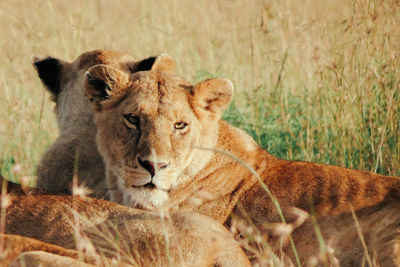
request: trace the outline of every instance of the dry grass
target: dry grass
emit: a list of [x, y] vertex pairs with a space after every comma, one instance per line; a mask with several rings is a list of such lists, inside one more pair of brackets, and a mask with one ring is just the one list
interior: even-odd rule
[[225, 118], [252, 134], [261, 145], [275, 155], [289, 159], [299, 159], [332, 164], [400, 176], [400, 149], [399, 130], [400, 112], [399, 97], [400, 6], [398, 1], [320, 1], [314, 0], [292, 1], [199, 1], [195, 4], [190, 1], [31, 1], [17, 0], [12, 2], [4, 1], [0, 3], [0, 24], [2, 36], [0, 46], [3, 62], [0, 74], [0, 87], [3, 103], [0, 107], [0, 156], [1, 172], [7, 179], [35, 175], [35, 167], [42, 153], [58, 134], [52, 107], [29, 61], [31, 55], [51, 55], [71, 61], [84, 51], [103, 48], [125, 51], [139, 58], [166, 52], [175, 57], [179, 74], [192, 81], [218, 75], [230, 77], [236, 86], [235, 102], [226, 113]]
[[172, 0], [108, 1], [104, 0], [38, 1], [0, 1], [1, 53], [0, 90], [3, 100], [0, 106], [0, 174], [9, 179], [20, 179], [33, 176], [41, 154], [59, 134], [49, 98], [44, 91], [29, 61], [31, 55], [51, 55], [71, 61], [84, 51], [101, 48], [125, 51], [139, 58], [166, 52], [177, 60], [177, 72], [191, 82], [213, 76], [227, 76], [234, 82], [236, 90], [235, 101], [224, 115], [227, 120], [250, 133], [260, 144], [274, 155], [288, 159], [306, 160], [400, 176], [400, 30], [400, 4], [398, 0], [352, 0], [323, 1], [315, 0], [289, 1], [244, 1], [195, 1]]

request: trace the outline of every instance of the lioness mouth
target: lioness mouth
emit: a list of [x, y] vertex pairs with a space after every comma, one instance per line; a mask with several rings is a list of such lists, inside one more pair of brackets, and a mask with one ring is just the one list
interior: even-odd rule
[[132, 185], [133, 188], [144, 188], [152, 190], [155, 189], [161, 190], [166, 192], [170, 192], [170, 190], [163, 189], [156, 186], [154, 183], [150, 182], [151, 183], [148, 183], [144, 185], [140, 186], [136, 186]]
[[130, 187], [135, 188], [144, 188], [151, 189], [155, 189], [157, 188], [155, 184], [151, 182], [149, 183], [148, 183], [144, 185], [138, 186], [133, 185]]
[[149, 189], [153, 189], [157, 187], [151, 182], [142, 186]]

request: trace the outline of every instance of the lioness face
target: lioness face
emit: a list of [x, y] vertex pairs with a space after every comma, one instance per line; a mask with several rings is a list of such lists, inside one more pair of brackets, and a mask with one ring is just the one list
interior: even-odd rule
[[211, 153], [202, 151], [195, 147], [203, 147], [210, 148], [214, 146], [217, 140], [217, 122], [230, 100], [232, 93], [232, 85], [227, 79], [208, 80], [197, 85], [192, 86], [180, 78], [160, 71], [147, 71], [139, 72], [129, 76], [115, 69], [100, 65], [91, 68], [87, 74], [86, 92], [95, 104], [97, 112], [95, 118], [97, 129], [97, 142], [99, 150], [105, 160], [110, 186], [115, 188], [121, 195], [120, 201], [124, 204], [134, 206], [139, 205], [143, 207], [162, 206], [168, 199], [168, 192], [185, 183], [208, 163]]

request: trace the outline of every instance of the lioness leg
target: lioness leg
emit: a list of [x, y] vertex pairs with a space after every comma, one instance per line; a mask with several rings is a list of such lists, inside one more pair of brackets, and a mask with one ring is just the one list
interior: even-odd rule
[[9, 266], [10, 262], [24, 252], [35, 251], [40, 251], [49, 252], [48, 255], [61, 255], [66, 260], [71, 259], [71, 262], [79, 256], [77, 251], [63, 248], [55, 245], [44, 242], [32, 238], [16, 235], [0, 234], [0, 238], [3, 244], [2, 248], [3, 250], [0, 254], [0, 260], [1, 266]]
[[19, 255], [16, 259], [11, 262], [10, 267], [56, 267], [62, 266], [79, 267], [84, 267], [95, 266], [93, 265], [87, 264], [81, 261], [76, 260], [69, 257], [63, 256], [42, 251], [34, 251], [30, 252], [26, 252]]

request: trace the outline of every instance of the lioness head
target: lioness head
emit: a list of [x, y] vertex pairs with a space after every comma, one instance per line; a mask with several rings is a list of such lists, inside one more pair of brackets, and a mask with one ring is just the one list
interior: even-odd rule
[[142, 60], [136, 60], [128, 54], [106, 50], [96, 50], [81, 54], [74, 62], [69, 62], [53, 57], [32, 57], [33, 64], [39, 76], [45, 87], [51, 94], [52, 100], [56, 103], [55, 108], [60, 135], [57, 139], [43, 155], [37, 169], [38, 180], [37, 186], [54, 192], [67, 191], [72, 179], [76, 163], [78, 163], [78, 174], [79, 182], [83, 182], [94, 191], [93, 196], [106, 198], [105, 174], [103, 160], [98, 152], [95, 142], [96, 127], [93, 122], [94, 110], [85, 94], [84, 86], [85, 78], [85, 72], [91, 67], [98, 64], [103, 64], [129, 74], [139, 71], [148, 70], [162, 62], [165, 67], [169, 66], [168, 71], [173, 72], [173, 59], [167, 56], [150, 57]]
[[203, 81], [193, 86], [184, 80], [160, 68], [154, 68], [149, 71], [141, 71], [130, 75], [113, 68], [103, 65], [98, 65], [90, 68], [86, 74], [86, 93], [95, 106], [95, 123], [97, 127], [97, 135], [96, 139], [99, 150], [105, 161], [109, 186], [115, 188], [111, 193], [111, 199], [130, 206], [155, 207], [163, 205], [168, 199], [168, 192], [187, 182], [209, 162], [211, 155], [209, 151], [198, 149], [198, 147], [213, 148], [218, 140], [218, 121], [221, 117], [224, 110], [230, 102], [233, 94], [233, 84], [226, 78], [217, 78]]

